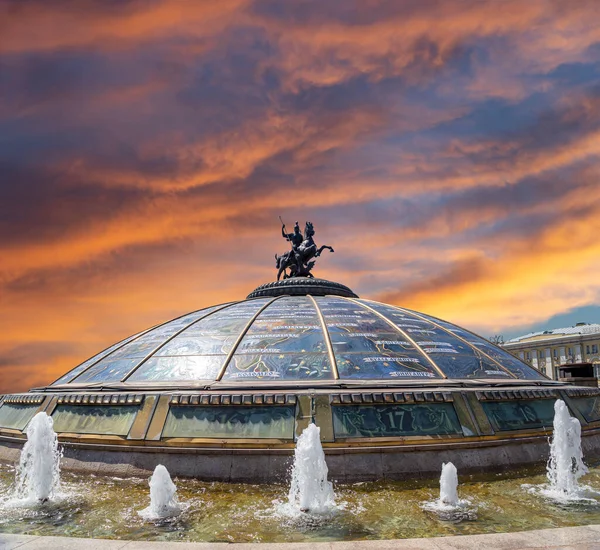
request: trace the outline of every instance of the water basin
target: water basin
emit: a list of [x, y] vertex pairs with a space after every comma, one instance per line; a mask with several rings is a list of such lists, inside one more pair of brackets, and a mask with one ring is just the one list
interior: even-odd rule
[[[0, 465], [0, 532], [7, 533], [142, 540], [210, 542], [284, 542], [386, 539], [505, 532], [600, 523], [600, 504], [586, 503], [559, 504], [530, 491], [522, 485], [541, 485], [547, 482], [543, 469], [514, 472], [511, 477], [498, 475], [485, 478], [460, 476], [460, 497], [469, 500], [476, 511], [475, 518], [456, 522], [443, 520], [422, 508], [423, 504], [439, 497], [439, 482], [395, 482], [334, 484], [338, 509], [322, 517], [301, 514], [294, 518], [282, 512], [290, 488], [286, 485], [261, 485], [214, 483], [174, 478], [182, 512], [178, 517], [146, 522], [138, 513], [150, 504], [148, 478], [123, 478], [95, 476], [64, 472], [62, 482], [63, 498], [54, 503], [24, 508], [5, 506], [14, 485], [15, 471], [12, 466]], [[597, 490], [600, 489], [600, 469], [597, 464], [581, 481]]]

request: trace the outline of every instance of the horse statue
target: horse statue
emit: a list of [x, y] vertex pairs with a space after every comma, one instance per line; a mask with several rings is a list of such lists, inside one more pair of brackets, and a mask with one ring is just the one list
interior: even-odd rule
[[[306, 222], [304, 233], [304, 238], [300, 244], [296, 245], [293, 239], [293, 234], [285, 234], [285, 224], [282, 225], [282, 234], [286, 240], [292, 242], [292, 249], [280, 256], [276, 254], [275, 256], [278, 273], [277, 280], [279, 281], [283, 273], [283, 279], [295, 277], [308, 277], [313, 278], [311, 271], [315, 264], [314, 258], [318, 258], [325, 249], [335, 252], [331, 246], [325, 245], [318, 248], [313, 238], [315, 231], [312, 222]], [[289, 268], [290, 273], [286, 272]]]

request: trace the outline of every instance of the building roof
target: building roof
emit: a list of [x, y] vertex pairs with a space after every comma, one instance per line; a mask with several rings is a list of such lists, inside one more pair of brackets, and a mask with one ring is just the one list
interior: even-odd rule
[[561, 328], [551, 329], [543, 331], [533, 332], [508, 340], [505, 344], [516, 344], [530, 342], [534, 343], [535, 342], [562, 338], [570, 336], [580, 336], [600, 334], [600, 324], [595, 323], [591, 324], [585, 323], [579, 323], [574, 326]]
[[384, 380], [395, 381], [441, 379], [513, 379], [536, 380], [544, 378], [536, 370], [490, 342], [453, 324], [409, 310], [372, 301], [338, 296], [282, 296], [258, 297], [199, 310], [145, 331], [118, 343], [78, 366], [55, 382], [52, 387], [86, 387], [90, 389], [127, 384], [157, 387], [178, 385], [243, 386], [268, 382], [293, 382], [304, 386], [319, 381], [342, 384], [348, 380]]

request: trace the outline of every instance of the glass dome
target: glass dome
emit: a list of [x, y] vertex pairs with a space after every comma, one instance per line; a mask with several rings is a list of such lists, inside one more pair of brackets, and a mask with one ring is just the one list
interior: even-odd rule
[[79, 365], [53, 383], [53, 387], [97, 387], [109, 384], [147, 386], [208, 383], [227, 384], [261, 381], [307, 383], [318, 381], [342, 384], [346, 381], [385, 381], [443, 379], [496, 379], [547, 380], [539, 372], [483, 338], [455, 325], [421, 313], [368, 300], [338, 296], [283, 296], [259, 297], [212, 307], [193, 312], [125, 339]]

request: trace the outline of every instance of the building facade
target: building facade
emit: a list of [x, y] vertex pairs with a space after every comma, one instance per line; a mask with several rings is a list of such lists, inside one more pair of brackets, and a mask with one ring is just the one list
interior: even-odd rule
[[574, 326], [531, 333], [504, 342], [503, 347], [544, 374], [556, 380], [573, 377], [588, 378], [594, 376], [600, 379], [600, 324], [578, 323]]

